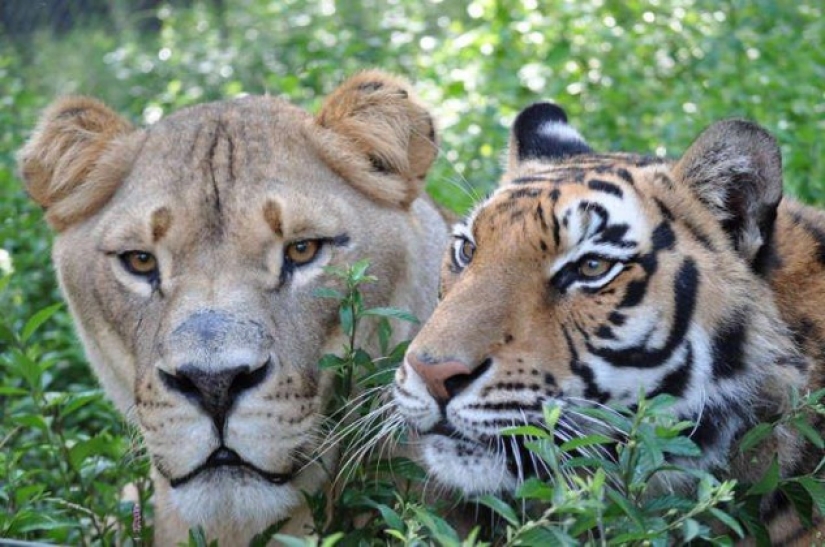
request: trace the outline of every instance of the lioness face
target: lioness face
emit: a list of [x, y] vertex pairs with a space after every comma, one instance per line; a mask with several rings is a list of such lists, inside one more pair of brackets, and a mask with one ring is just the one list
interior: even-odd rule
[[[407, 123], [430, 149], [429, 157], [417, 149], [394, 151], [413, 158], [406, 172], [395, 166], [377, 149], [362, 159], [357, 149], [326, 115], [341, 102], [325, 107], [318, 120], [279, 99], [258, 97], [194, 107], [175, 114], [144, 131], [128, 131], [109, 141], [86, 181], [121, 173], [105, 201], [81, 220], [68, 222], [54, 242], [54, 259], [61, 283], [97, 374], [120, 408], [139, 423], [160, 484], [186, 524], [210, 526], [221, 517], [262, 527], [283, 517], [302, 499], [301, 490], [315, 490], [333, 455], [322, 465], [315, 456], [331, 378], [316, 365], [325, 353], [340, 351], [343, 343], [336, 301], [315, 296], [318, 287], [336, 287], [338, 281], [324, 269], [368, 258], [377, 281], [364, 289], [366, 306], [400, 305], [427, 316], [436, 292], [437, 264], [420, 263], [443, 242], [443, 226], [437, 214], [405, 187], [399, 199], [381, 193], [393, 184], [419, 185], [433, 157], [432, 127], [427, 114]], [[360, 76], [375, 85], [349, 84], [356, 99], [385, 93], [384, 101], [410, 101], [406, 91], [389, 95], [397, 81], [370, 73]], [[384, 178], [384, 187], [372, 193], [346, 179], [357, 161], [363, 161], [366, 177]], [[411, 335], [399, 326], [398, 337]]]

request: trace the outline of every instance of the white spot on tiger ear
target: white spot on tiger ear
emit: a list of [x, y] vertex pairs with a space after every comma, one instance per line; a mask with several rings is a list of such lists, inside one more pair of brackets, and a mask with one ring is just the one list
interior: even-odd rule
[[552, 140], [560, 142], [578, 142], [585, 143], [584, 139], [578, 131], [566, 123], [552, 121], [547, 123], [542, 124], [538, 130], [538, 134], [543, 137]]

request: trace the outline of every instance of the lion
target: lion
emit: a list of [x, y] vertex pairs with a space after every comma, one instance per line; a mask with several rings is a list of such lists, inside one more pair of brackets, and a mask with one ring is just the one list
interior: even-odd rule
[[[137, 425], [150, 455], [154, 491], [156, 544], [167, 545], [186, 540], [189, 528], [201, 526], [211, 542], [241, 545], [273, 523], [288, 518], [283, 532], [301, 534], [312, 530], [303, 492], [318, 492], [329, 483], [328, 470], [334, 469], [336, 454], [313, 455], [322, 440], [321, 425], [330, 396], [331, 372], [319, 369], [319, 358], [344, 347], [336, 300], [316, 296], [318, 287], [345, 288], [327, 269], [367, 258], [376, 281], [363, 289], [364, 306], [394, 306], [426, 319], [436, 303], [440, 249], [446, 244], [447, 228], [439, 212], [423, 194], [424, 180], [438, 152], [432, 116], [416, 99], [408, 82], [376, 70], [354, 75], [328, 96], [315, 117], [281, 98], [253, 96], [187, 107], [146, 128], [136, 128], [101, 102], [87, 97], [61, 98], [46, 110], [18, 158], [21, 177], [31, 198], [45, 209], [45, 218], [55, 232], [53, 259], [60, 285], [95, 375], [120, 412]], [[395, 324], [395, 341], [411, 338], [415, 325]], [[361, 347], [373, 347], [370, 327], [359, 333]]]

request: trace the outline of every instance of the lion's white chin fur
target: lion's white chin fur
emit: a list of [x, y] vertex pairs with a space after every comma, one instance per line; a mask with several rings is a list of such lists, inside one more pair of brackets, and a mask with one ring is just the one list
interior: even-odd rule
[[291, 511], [302, 503], [303, 499], [299, 491], [290, 484], [276, 485], [250, 475], [238, 476], [234, 473], [222, 473], [194, 479], [186, 484], [170, 490], [169, 501], [182, 520], [192, 528], [200, 526], [207, 530], [214, 528], [215, 524], [229, 520], [238, 528], [244, 528], [261, 531], [273, 524], [290, 516]]

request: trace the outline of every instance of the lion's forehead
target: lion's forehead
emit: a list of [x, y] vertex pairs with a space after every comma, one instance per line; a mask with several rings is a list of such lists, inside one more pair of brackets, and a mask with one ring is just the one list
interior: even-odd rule
[[[152, 128], [133, 163], [133, 167], [119, 191], [121, 198], [113, 201], [100, 224], [100, 234], [110, 240], [136, 239], [157, 240], [162, 235], [207, 243], [211, 247], [218, 240], [255, 244], [256, 239], [272, 237], [339, 237], [343, 225], [357, 231], [366, 199], [342, 180], [318, 155], [301, 129], [307, 115], [288, 105], [269, 105], [258, 100], [246, 106], [230, 108], [221, 103], [193, 108], [162, 121]], [[367, 208], [367, 215], [378, 216], [374, 208]]]
[[337, 178], [321, 159], [306, 131], [308, 114], [290, 105], [263, 96], [245, 101], [230, 101], [196, 106], [162, 120], [147, 130], [145, 141], [134, 160], [132, 170], [126, 181], [132, 192], [154, 195], [160, 192], [183, 196], [189, 203], [205, 201], [212, 207], [232, 206], [227, 197], [239, 200], [249, 199], [268, 186]]

